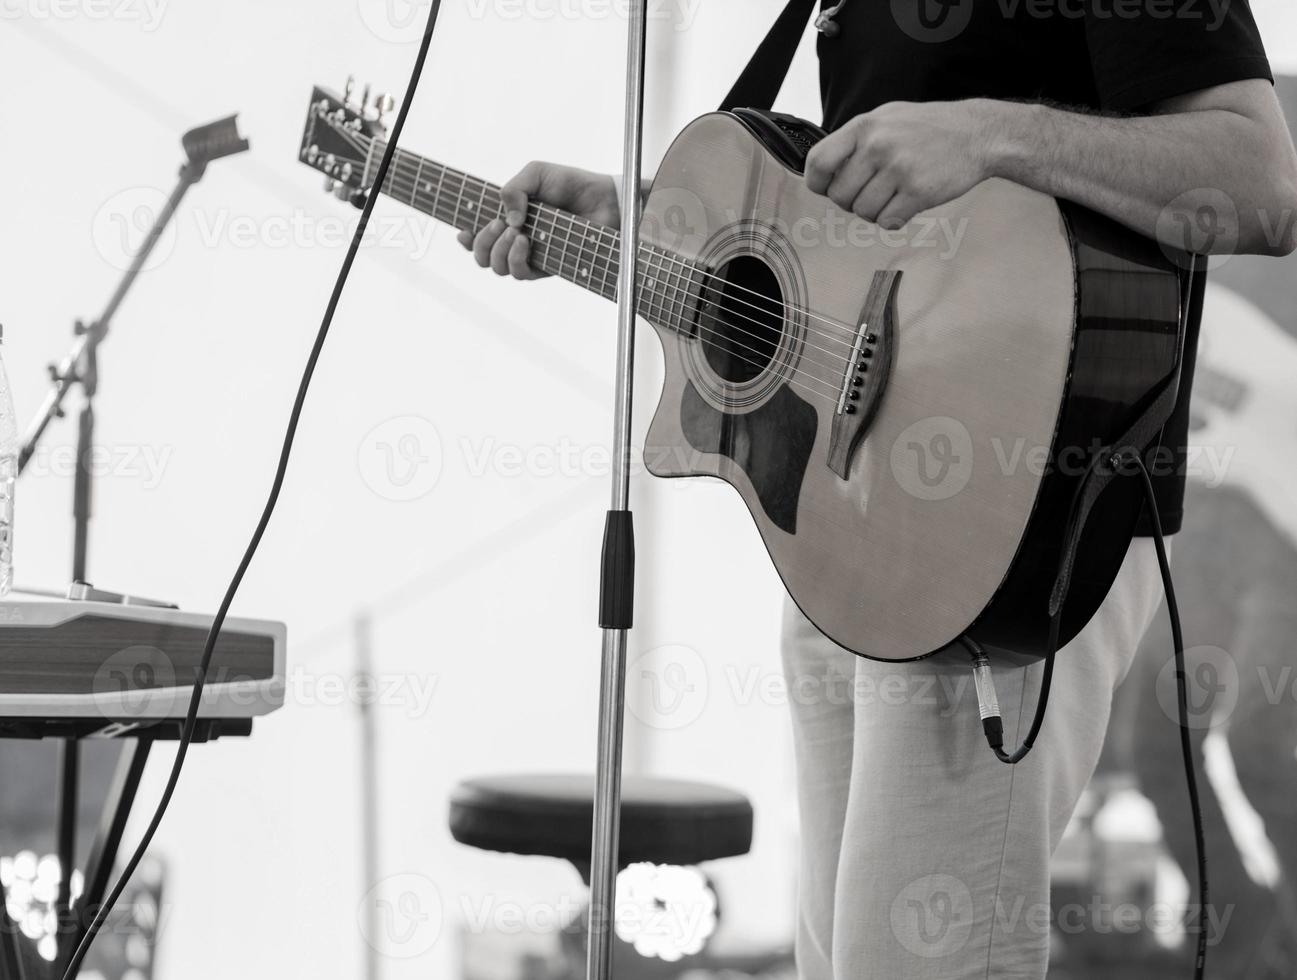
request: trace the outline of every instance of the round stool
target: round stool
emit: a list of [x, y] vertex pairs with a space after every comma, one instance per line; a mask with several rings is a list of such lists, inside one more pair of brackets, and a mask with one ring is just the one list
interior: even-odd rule
[[[524, 855], [546, 855], [570, 861], [588, 883], [593, 816], [594, 776], [565, 774], [532, 774], [473, 778], [460, 783], [451, 795], [449, 825], [455, 840], [480, 849]], [[684, 866], [747, 853], [752, 843], [753, 807], [743, 794], [706, 783], [628, 775], [623, 779], [618, 862], [621, 868], [640, 862]]]
[[[743, 794], [712, 785], [681, 780], [628, 776], [623, 779], [618, 864], [624, 875], [639, 875], [626, 900], [641, 910], [638, 920], [649, 922], [658, 914], [668, 915], [667, 929], [621, 930], [613, 947], [614, 975], [623, 980], [672, 980], [692, 966], [711, 966], [706, 946], [719, 921], [719, 906], [711, 879], [693, 865], [750, 851], [754, 809]], [[524, 855], [544, 855], [569, 861], [589, 885], [594, 787], [594, 775], [534, 774], [475, 778], [460, 783], [451, 795], [449, 822], [455, 840], [480, 849]], [[559, 930], [559, 966], [545, 976], [581, 978], [586, 954], [586, 915], [581, 912]], [[680, 932], [676, 918], [668, 916], [672, 903], [682, 901], [693, 911], [690, 928]]]

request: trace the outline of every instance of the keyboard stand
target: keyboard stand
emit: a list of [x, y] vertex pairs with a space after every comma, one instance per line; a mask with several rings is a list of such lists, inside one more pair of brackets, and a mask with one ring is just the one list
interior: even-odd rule
[[[37, 957], [31, 943], [19, 940], [20, 930], [8, 912], [7, 897], [0, 883], [0, 980], [59, 980], [72, 954], [85, 935], [111, 884], [124, 832], [154, 742], [178, 739], [184, 720], [107, 722], [104, 718], [0, 718], [0, 738], [15, 739], [59, 738], [65, 746], [89, 737], [121, 739], [123, 744], [86, 864], [82, 894], [73, 902], [70, 896], [73, 833], [64, 838], [67, 826], [75, 832], [77, 803], [76, 783], [70, 792], [65, 784], [70, 774], [64, 771], [59, 803], [59, 858], [62, 877], [56, 910], [59, 918], [58, 957], [51, 964]], [[193, 742], [206, 742], [222, 736], [246, 736], [251, 734], [252, 719], [199, 719]]]

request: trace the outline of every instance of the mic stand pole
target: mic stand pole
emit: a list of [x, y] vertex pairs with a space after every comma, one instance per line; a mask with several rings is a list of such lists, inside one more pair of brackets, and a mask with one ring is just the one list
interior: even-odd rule
[[603, 629], [598, 731], [598, 753], [594, 794], [587, 980], [610, 980], [612, 973], [616, 878], [619, 865], [619, 830], [627, 634], [633, 622], [634, 542], [629, 496], [634, 349], [637, 302], [644, 77], [646, 42], [646, 0], [630, 0], [628, 9], [627, 72], [625, 101], [618, 295], [618, 328], [612, 461], [611, 506], [606, 518], [601, 570], [600, 625]]

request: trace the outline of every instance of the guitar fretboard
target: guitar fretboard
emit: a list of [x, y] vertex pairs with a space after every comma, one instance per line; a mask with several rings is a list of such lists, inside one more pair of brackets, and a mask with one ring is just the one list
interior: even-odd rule
[[[534, 268], [574, 283], [608, 299], [615, 300], [620, 269], [620, 231], [543, 204], [531, 203], [523, 229], [531, 243], [530, 262]], [[423, 157], [397, 148], [382, 191], [389, 196], [458, 229], [476, 233], [492, 221], [505, 218], [499, 186]], [[640, 314], [651, 321], [678, 329], [686, 329], [691, 300], [698, 296], [708, 275], [698, 264], [651, 245], [640, 244], [637, 259], [639, 282], [637, 305]], [[369, 141], [367, 170], [376, 170], [387, 144], [377, 140]]]

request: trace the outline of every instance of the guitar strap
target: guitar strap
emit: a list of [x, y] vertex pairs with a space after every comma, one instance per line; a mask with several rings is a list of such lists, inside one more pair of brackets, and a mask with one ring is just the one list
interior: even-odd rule
[[789, 0], [720, 106], [722, 112], [741, 107], [770, 110], [779, 93], [811, 16], [816, 8], [818, 0]]
[[[1081, 486], [1080, 494], [1074, 502], [1058, 576], [1051, 594], [1049, 609], [1051, 617], [1057, 615], [1066, 599], [1083, 531], [1098, 498], [1114, 477], [1120, 475], [1131, 476], [1131, 454], [1141, 455], [1150, 447], [1160, 443], [1162, 431], [1172, 415], [1180, 393], [1185, 342], [1199, 280], [1204, 278], [1198, 268], [1199, 256], [1186, 253], [1187, 269], [1181, 273], [1181, 313], [1173, 371], [1152, 394], [1146, 405], [1137, 415], [1126, 431], [1108, 447], [1099, 451], [1091, 463], [1090, 471]], [[1155, 531], [1161, 537], [1160, 516], [1151, 513]]]

